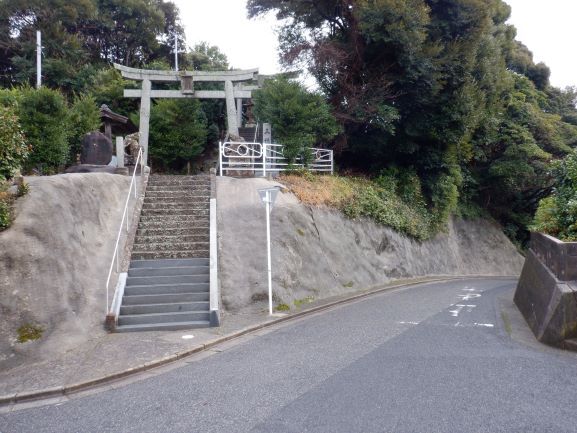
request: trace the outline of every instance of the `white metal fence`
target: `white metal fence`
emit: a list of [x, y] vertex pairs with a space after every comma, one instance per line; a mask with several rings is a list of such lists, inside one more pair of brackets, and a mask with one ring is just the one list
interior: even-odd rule
[[333, 151], [329, 149], [309, 148], [310, 156], [308, 163], [303, 162], [301, 157], [297, 158], [294, 163], [290, 164], [288, 159], [284, 155], [283, 150], [283, 146], [279, 144], [272, 144], [251, 142], [233, 142], [227, 141], [219, 144], [219, 164], [220, 176], [235, 172], [257, 176], [266, 176], [269, 174], [276, 174], [291, 168], [305, 168], [315, 172], [333, 173], [334, 166]]

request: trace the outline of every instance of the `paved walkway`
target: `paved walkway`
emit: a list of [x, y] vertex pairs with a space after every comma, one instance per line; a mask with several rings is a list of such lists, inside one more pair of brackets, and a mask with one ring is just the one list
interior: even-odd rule
[[222, 327], [175, 331], [106, 334], [87, 341], [80, 346], [53, 359], [41, 360], [30, 360], [25, 364], [0, 372], [0, 405], [35, 398], [68, 394], [146, 370], [200, 351], [214, 344], [277, 321], [322, 309], [379, 291], [386, 290], [397, 286], [442, 279], [429, 278], [395, 283], [350, 295], [321, 300], [293, 311], [288, 315], [268, 316], [267, 302], [256, 304], [241, 311], [223, 314]]

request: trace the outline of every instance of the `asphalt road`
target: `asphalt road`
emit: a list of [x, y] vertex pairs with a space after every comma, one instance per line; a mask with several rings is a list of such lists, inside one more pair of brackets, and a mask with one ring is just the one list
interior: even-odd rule
[[448, 432], [452, 433], [481, 432], [556, 433], [577, 432], [577, 355], [521, 343], [510, 337], [510, 324], [501, 319], [500, 301], [511, 298], [515, 283], [511, 280], [469, 280], [457, 282], [426, 284], [375, 296], [256, 334], [239, 342], [229, 343], [157, 374], [57, 404], [0, 414], [0, 433], [85, 432], [207, 432], [240, 433], [247, 432], [406, 433]]

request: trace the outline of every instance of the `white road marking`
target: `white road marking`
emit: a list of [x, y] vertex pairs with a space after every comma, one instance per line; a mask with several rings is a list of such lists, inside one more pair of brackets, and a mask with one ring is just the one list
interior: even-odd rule
[[418, 325], [419, 323], [420, 322], [408, 321], [401, 321], [397, 323], [402, 324]]
[[486, 323], [474, 323], [474, 326], [484, 327], [493, 328], [494, 326], [494, 324]]
[[466, 304], [468, 305], [460, 304], [455, 304], [456, 309], [454, 310], [449, 310], [449, 311], [453, 317], [458, 317], [461, 311], [465, 308], [467, 312], [472, 312], [472, 309], [476, 307], [476, 305], [472, 305]]
[[191, 339], [195, 337], [194, 336], [189, 334], [188, 335], [184, 335], [180, 338], [187, 340], [187, 339]]
[[475, 299], [481, 297], [481, 294], [472, 293], [470, 294], [462, 295], [458, 295], [459, 299], [460, 297], [462, 301], [467, 301], [473, 299]]

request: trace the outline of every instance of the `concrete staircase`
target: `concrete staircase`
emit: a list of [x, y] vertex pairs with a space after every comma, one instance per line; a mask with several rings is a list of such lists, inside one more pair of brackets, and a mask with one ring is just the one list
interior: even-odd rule
[[[255, 137], [256, 127], [240, 127], [239, 129], [238, 127], [239, 134], [245, 141], [246, 142], [253, 142], [255, 141]], [[262, 144], [262, 128], [259, 127], [259, 129], [258, 134], [256, 138], [256, 142], [261, 142]]]
[[132, 252], [131, 261], [116, 330], [118, 332], [156, 330], [171, 330], [204, 327], [210, 327], [209, 230], [210, 177], [206, 175], [192, 176], [157, 176], [150, 176]]

